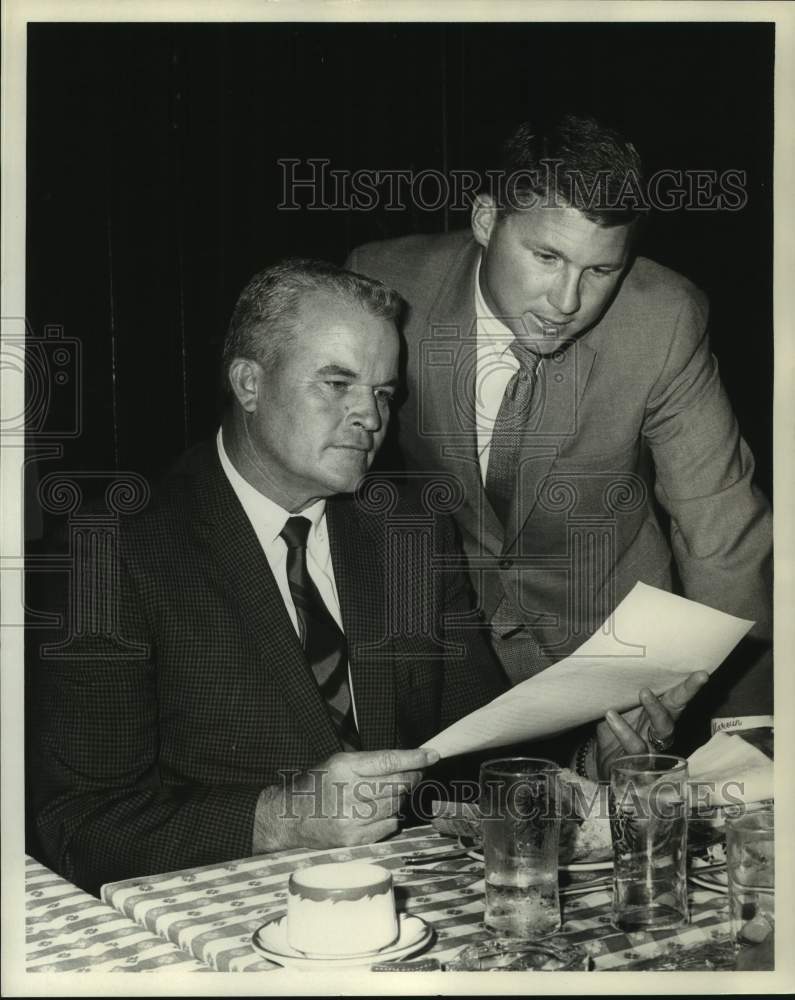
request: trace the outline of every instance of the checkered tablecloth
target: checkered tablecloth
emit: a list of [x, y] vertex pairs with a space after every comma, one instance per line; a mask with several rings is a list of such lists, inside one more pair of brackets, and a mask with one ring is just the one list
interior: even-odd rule
[[68, 882], [31, 858], [26, 858], [25, 880], [26, 932], [26, 968], [28, 972], [51, 972], [58, 971], [81, 972], [96, 971], [103, 972], [156, 970], [167, 966], [180, 971], [199, 971], [208, 968], [167, 940], [156, 935], [104, 903]]
[[[101, 898], [132, 922], [192, 955], [203, 967], [221, 971], [260, 971], [276, 968], [253, 948], [250, 938], [259, 926], [285, 911], [288, 875], [297, 868], [350, 860], [372, 861], [393, 870], [398, 907], [431, 923], [436, 933], [434, 942], [422, 955], [447, 963], [466, 945], [489, 937], [483, 925], [484, 889], [482, 866], [468, 860], [439, 862], [439, 867], [460, 869], [460, 874], [436, 877], [430, 867], [411, 873], [399, 872], [405, 855], [428, 851], [447, 852], [456, 843], [427, 827], [406, 831], [387, 842], [353, 848], [322, 851], [296, 850], [104, 885]], [[556, 940], [578, 943], [593, 957], [595, 969], [635, 969], [677, 966], [706, 969], [730, 967], [729, 930], [726, 896], [707, 890], [697, 890], [691, 897], [691, 924], [677, 930], [630, 934], [619, 933], [610, 925], [611, 891], [605, 887], [586, 894], [563, 897], [563, 928]]]

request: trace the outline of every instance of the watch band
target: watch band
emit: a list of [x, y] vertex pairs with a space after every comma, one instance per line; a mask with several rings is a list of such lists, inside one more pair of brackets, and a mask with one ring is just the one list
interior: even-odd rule
[[[590, 736], [581, 744], [576, 753], [574, 760], [574, 765], [573, 769], [577, 775], [583, 778], [591, 780], [598, 780], [595, 757], [596, 741], [594, 737]], [[589, 768], [589, 763], [594, 766]]]

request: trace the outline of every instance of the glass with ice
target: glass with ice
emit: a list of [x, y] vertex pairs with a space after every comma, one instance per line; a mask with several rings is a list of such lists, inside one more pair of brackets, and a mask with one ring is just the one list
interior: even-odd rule
[[687, 762], [682, 758], [658, 754], [642, 754], [621, 757], [611, 766], [610, 816], [614, 861], [613, 900], [613, 921], [616, 927], [627, 932], [675, 928], [688, 923], [687, 880]]
[[727, 864], [732, 931], [737, 942], [759, 943], [774, 931], [774, 871], [775, 865], [773, 808], [768, 807], [727, 818], [726, 825], [727, 847]]
[[531, 939], [554, 933], [561, 925], [558, 891], [558, 850], [560, 827], [559, 767], [551, 761], [533, 758], [515, 757], [487, 761], [480, 768], [480, 804], [485, 864], [485, 923], [488, 929], [504, 937]]

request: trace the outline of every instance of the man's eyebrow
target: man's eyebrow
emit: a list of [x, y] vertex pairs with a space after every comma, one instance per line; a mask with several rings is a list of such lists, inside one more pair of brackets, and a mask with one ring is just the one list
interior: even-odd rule
[[338, 376], [353, 379], [358, 377], [357, 373], [351, 370], [335, 364], [330, 364], [324, 366], [317, 370], [316, 374], [321, 377], [330, 376]]
[[[571, 259], [558, 248], [542, 243], [531, 243], [527, 243], [528, 249], [536, 250], [554, 255], [560, 258], [567, 263], [571, 263]], [[618, 269], [622, 267], [624, 263], [623, 257], [620, 261], [607, 261], [595, 264], [589, 265], [591, 267], [597, 267], [614, 269]]]
[[[357, 372], [335, 364], [330, 364], [324, 366], [317, 370], [316, 375], [321, 378], [338, 377], [356, 380], [359, 376]], [[389, 387], [396, 386], [400, 383], [396, 376], [378, 384]]]

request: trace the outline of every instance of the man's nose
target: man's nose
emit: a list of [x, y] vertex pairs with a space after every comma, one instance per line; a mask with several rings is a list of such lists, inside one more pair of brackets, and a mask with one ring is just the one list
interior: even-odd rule
[[356, 394], [354, 405], [349, 413], [349, 417], [354, 425], [371, 432], [379, 431], [382, 425], [382, 418], [375, 395], [370, 391], [364, 390]]
[[550, 305], [561, 314], [567, 316], [576, 313], [580, 307], [580, 274], [571, 269], [565, 269], [554, 281], [547, 295]]

